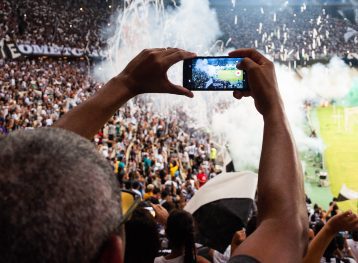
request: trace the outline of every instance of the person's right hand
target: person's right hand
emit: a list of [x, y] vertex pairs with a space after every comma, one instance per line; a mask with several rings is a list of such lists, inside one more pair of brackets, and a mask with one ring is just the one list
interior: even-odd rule
[[241, 57], [245, 59], [237, 65], [238, 68], [246, 71], [248, 77], [249, 89], [248, 91], [234, 91], [234, 97], [238, 99], [249, 96], [254, 98], [256, 109], [265, 117], [273, 113], [281, 113], [283, 110], [283, 103], [279, 92], [273, 63], [257, 51], [254, 49], [239, 49], [229, 53], [229, 56], [234, 57]]
[[144, 93], [168, 93], [180, 95], [184, 95], [188, 97], [193, 97], [193, 93], [189, 90], [181, 86], [173, 84], [168, 80], [167, 71], [171, 66], [180, 61], [185, 59], [194, 58], [196, 54], [177, 48], [155, 48], [153, 49], [146, 49], [136, 56], [115, 79], [125, 84], [129, 91], [133, 96]]
[[350, 211], [346, 211], [346, 212], [338, 214], [329, 219], [326, 225], [327, 229], [333, 234], [335, 234], [339, 232], [340, 231], [357, 231], [358, 229], [358, 216]]

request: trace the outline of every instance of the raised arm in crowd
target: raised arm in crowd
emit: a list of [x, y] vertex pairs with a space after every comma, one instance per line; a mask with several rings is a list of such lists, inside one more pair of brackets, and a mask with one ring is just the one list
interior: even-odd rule
[[[273, 63], [258, 52], [252, 49], [242, 49], [230, 53], [230, 56], [246, 58], [238, 67], [248, 73], [250, 92], [235, 92], [234, 97], [238, 99], [248, 96], [253, 97], [256, 108], [263, 117], [264, 121], [264, 136], [259, 170], [258, 195], [259, 226], [257, 230], [240, 246], [234, 252], [234, 256], [238, 255], [232, 262], [242, 262], [239, 255], [245, 255], [249, 256], [260, 262], [301, 262], [307, 245], [308, 222], [303, 185], [303, 178], [301, 166], [297, 152], [278, 87]], [[182, 59], [193, 58], [195, 54], [178, 49], [146, 49], [130, 62], [123, 72], [111, 80], [93, 97], [67, 114], [54, 125], [73, 131], [90, 139], [105, 123], [126, 101], [139, 94], [146, 93], [171, 93], [193, 97], [192, 92], [180, 86], [175, 85], [169, 82], [166, 73], [169, 67]]]

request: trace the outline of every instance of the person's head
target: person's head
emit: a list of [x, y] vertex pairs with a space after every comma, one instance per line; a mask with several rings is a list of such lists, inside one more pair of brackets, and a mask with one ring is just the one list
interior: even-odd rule
[[147, 193], [152, 192], [153, 192], [154, 188], [154, 185], [152, 184], [148, 184], [146, 188], [146, 192], [149, 192]]
[[160, 246], [159, 234], [158, 234], [156, 221], [149, 211], [139, 206], [134, 212], [130, 220], [125, 224], [126, 240], [125, 259], [125, 263], [152, 263], [157, 255], [159, 250]]
[[322, 222], [321, 220], [317, 222], [314, 227], [314, 231], [315, 237], [324, 226], [323, 220]]
[[161, 193], [159, 188], [155, 187], [153, 190], [153, 194], [155, 198], [156, 197], [158, 200], [161, 196]]
[[132, 184], [132, 188], [138, 190], [140, 189], [140, 183], [138, 181], [134, 181]]
[[183, 250], [184, 256], [184, 263], [189, 263], [196, 262], [195, 259], [196, 252], [195, 252], [194, 229], [194, 222], [193, 218], [191, 214], [183, 210], [173, 210], [170, 214], [167, 221], [167, 225], [166, 232], [169, 242], [169, 246], [174, 250]]
[[0, 227], [1, 231], [0, 240], [0, 253], [2, 262], [97, 262], [104, 259], [108, 261], [115, 258], [118, 262], [122, 262], [123, 250], [120, 235], [121, 203], [120, 190], [110, 165], [95, 149], [89, 141], [73, 133], [61, 129], [49, 128], [43, 128], [35, 130], [14, 132], [0, 141]]

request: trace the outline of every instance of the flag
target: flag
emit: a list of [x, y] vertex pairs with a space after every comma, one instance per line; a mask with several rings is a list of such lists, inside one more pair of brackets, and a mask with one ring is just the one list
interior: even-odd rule
[[358, 192], [355, 191], [351, 189], [347, 188], [348, 187], [344, 184], [343, 184], [338, 196], [337, 199], [338, 202], [349, 200], [358, 200]]
[[193, 197], [187, 204], [184, 209], [193, 215], [197, 227], [196, 242], [216, 250], [223, 253], [231, 242], [234, 233], [246, 226], [249, 215], [252, 208], [257, 187], [257, 183], [258, 177], [256, 173], [245, 171], [247, 172], [241, 172], [223, 173], [210, 180], [198, 190]]

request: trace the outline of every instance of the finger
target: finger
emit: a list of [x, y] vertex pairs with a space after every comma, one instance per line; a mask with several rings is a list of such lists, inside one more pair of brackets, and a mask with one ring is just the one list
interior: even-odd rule
[[242, 91], [236, 90], [238, 91], [234, 91], [233, 96], [238, 99], [241, 99], [243, 97], [247, 97], [251, 96], [250, 92], [248, 91]]
[[236, 99], [240, 100], [243, 96], [242, 92], [238, 91], [234, 91], [233, 94], [233, 95]]
[[264, 64], [270, 62], [265, 56], [260, 53], [255, 49], [249, 48], [242, 48], [244, 49], [240, 49], [230, 52], [229, 55], [231, 57], [246, 57], [250, 58], [257, 63], [261, 65], [262, 64]]
[[238, 65], [237, 63], [237, 68], [241, 70], [249, 71], [259, 66], [258, 64], [249, 58], [245, 57], [247, 58], [244, 58]]
[[186, 59], [190, 59], [195, 57], [198, 56], [194, 53], [186, 51], [175, 51], [177, 52], [173, 52], [166, 56], [162, 58], [163, 64], [166, 68], [168, 68], [174, 64], [182, 60]]
[[162, 51], [161, 55], [164, 57], [176, 52], [185, 51], [185, 50], [177, 48], [173, 48], [167, 47], [169, 48], [165, 48], [164, 51]]
[[146, 49], [142, 50], [142, 52], [140, 53], [145, 54], [149, 54], [155, 52], [160, 52], [166, 50], [165, 48], [153, 48], [151, 49]]
[[170, 85], [171, 90], [170, 88], [170, 93], [179, 95], [183, 95], [188, 97], [190, 98], [194, 97], [194, 96], [193, 92], [179, 85], [170, 84], [171, 86]]

